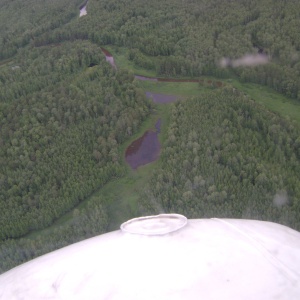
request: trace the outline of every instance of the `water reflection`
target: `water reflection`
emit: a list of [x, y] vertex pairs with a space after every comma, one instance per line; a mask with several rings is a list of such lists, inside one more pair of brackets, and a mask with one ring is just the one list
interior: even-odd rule
[[125, 156], [126, 162], [130, 165], [132, 169], [136, 169], [140, 166], [147, 164], [154, 161], [158, 159], [160, 152], [161, 145], [158, 138], [158, 134], [160, 133], [161, 120], [159, 119], [155, 125], [155, 131], [151, 130], [146, 131], [143, 136], [132, 142], [126, 150]]

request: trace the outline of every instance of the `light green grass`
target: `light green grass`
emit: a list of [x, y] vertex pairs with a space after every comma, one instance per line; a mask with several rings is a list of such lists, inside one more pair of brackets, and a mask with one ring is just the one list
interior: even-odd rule
[[295, 120], [300, 123], [300, 102], [296, 100], [287, 97], [283, 95], [278, 93], [272, 89], [267, 87], [256, 84], [250, 83], [241, 83], [236, 80], [231, 80], [231, 84], [236, 88], [242, 91], [248, 95], [254, 100], [259, 103], [263, 105], [270, 110], [276, 112], [282, 116], [291, 119]]
[[197, 96], [207, 92], [207, 91], [213, 89], [210, 87], [201, 86], [200, 88], [198, 83], [184, 82], [165, 82], [145, 81], [139, 80], [138, 83], [139, 87], [143, 89], [145, 91], [149, 91], [154, 93], [158, 93], [171, 95], [186, 96], [184, 97], [193, 96]]
[[170, 106], [166, 105], [160, 105], [155, 108], [155, 113], [151, 115], [141, 127], [138, 133], [132, 136], [133, 137], [121, 147], [121, 153], [123, 157], [123, 162], [127, 168], [126, 174], [123, 178], [111, 181], [96, 193], [98, 196], [109, 200], [107, 207], [110, 221], [108, 231], [119, 229], [120, 224], [132, 218], [140, 216], [140, 213], [138, 207], [138, 200], [146, 184], [150, 179], [154, 171], [160, 164], [160, 160], [148, 164], [140, 167], [136, 170], [132, 170], [127, 164], [125, 160], [125, 150], [132, 142], [144, 134], [145, 131], [149, 129], [154, 129], [156, 123], [158, 119], [162, 119], [161, 129], [159, 137], [161, 144], [163, 143], [167, 135], [167, 128], [169, 127], [170, 115]]
[[[236, 80], [228, 80], [228, 86], [230, 85], [242, 91], [258, 103], [264, 105], [268, 109], [286, 118], [294, 120], [300, 123], [300, 102], [289, 98], [279, 93], [268, 87], [250, 83], [241, 83]], [[193, 83], [185, 82], [181, 83], [175, 82], [163, 82], [143, 81], [139, 81], [138, 84], [143, 90], [156, 93], [185, 96], [198, 96], [204, 94], [213, 88], [203, 86], [199, 87], [198, 83]], [[205, 81], [212, 78], [204, 78]]]
[[[289, 98], [281, 94], [270, 88], [256, 84], [250, 83], [242, 83], [235, 79], [230, 79], [226, 81], [236, 88], [242, 91], [248, 95], [254, 100], [272, 111], [279, 113], [282, 116], [300, 122], [300, 102]], [[199, 87], [197, 83], [187, 83], [161, 82], [141, 81], [138, 85], [146, 91], [171, 95], [192, 96], [198, 96], [210, 89], [209, 87]], [[127, 56], [128, 50], [124, 48], [113, 46], [106, 47], [113, 55], [117, 65], [118, 66], [129, 69], [135, 74], [153, 77], [156, 76], [155, 71], [148, 71], [138, 67], [128, 60]], [[200, 79], [208, 79], [220, 81], [218, 78], [207, 78], [209, 77]]]

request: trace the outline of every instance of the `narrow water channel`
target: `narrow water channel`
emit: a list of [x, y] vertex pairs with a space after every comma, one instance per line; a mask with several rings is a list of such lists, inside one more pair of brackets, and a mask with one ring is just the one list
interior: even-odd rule
[[155, 124], [155, 130], [147, 130], [142, 137], [139, 138], [130, 144], [126, 150], [125, 155], [126, 162], [130, 165], [132, 169], [136, 169], [141, 166], [152, 162], [157, 160], [159, 156], [161, 147], [158, 137], [159, 132], [160, 134], [161, 118]]

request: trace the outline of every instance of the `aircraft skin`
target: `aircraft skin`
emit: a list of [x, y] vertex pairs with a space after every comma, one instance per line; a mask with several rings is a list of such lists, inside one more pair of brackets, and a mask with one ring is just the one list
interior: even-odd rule
[[0, 275], [0, 300], [15, 299], [98, 299], [152, 299], [188, 300], [211, 299], [275, 299], [300, 300], [300, 233], [285, 226], [269, 222], [232, 219], [194, 219], [188, 220], [183, 216], [173, 214], [134, 219], [123, 224], [122, 229], [80, 242], [42, 256]]

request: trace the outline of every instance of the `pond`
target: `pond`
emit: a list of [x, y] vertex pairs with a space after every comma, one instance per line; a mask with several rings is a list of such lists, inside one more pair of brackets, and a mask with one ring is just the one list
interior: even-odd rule
[[155, 125], [155, 130], [147, 130], [142, 137], [139, 138], [130, 144], [126, 150], [125, 155], [126, 162], [130, 165], [132, 169], [136, 169], [141, 166], [157, 160], [159, 156], [161, 147], [158, 137], [158, 135], [160, 132], [161, 120], [159, 119]]

